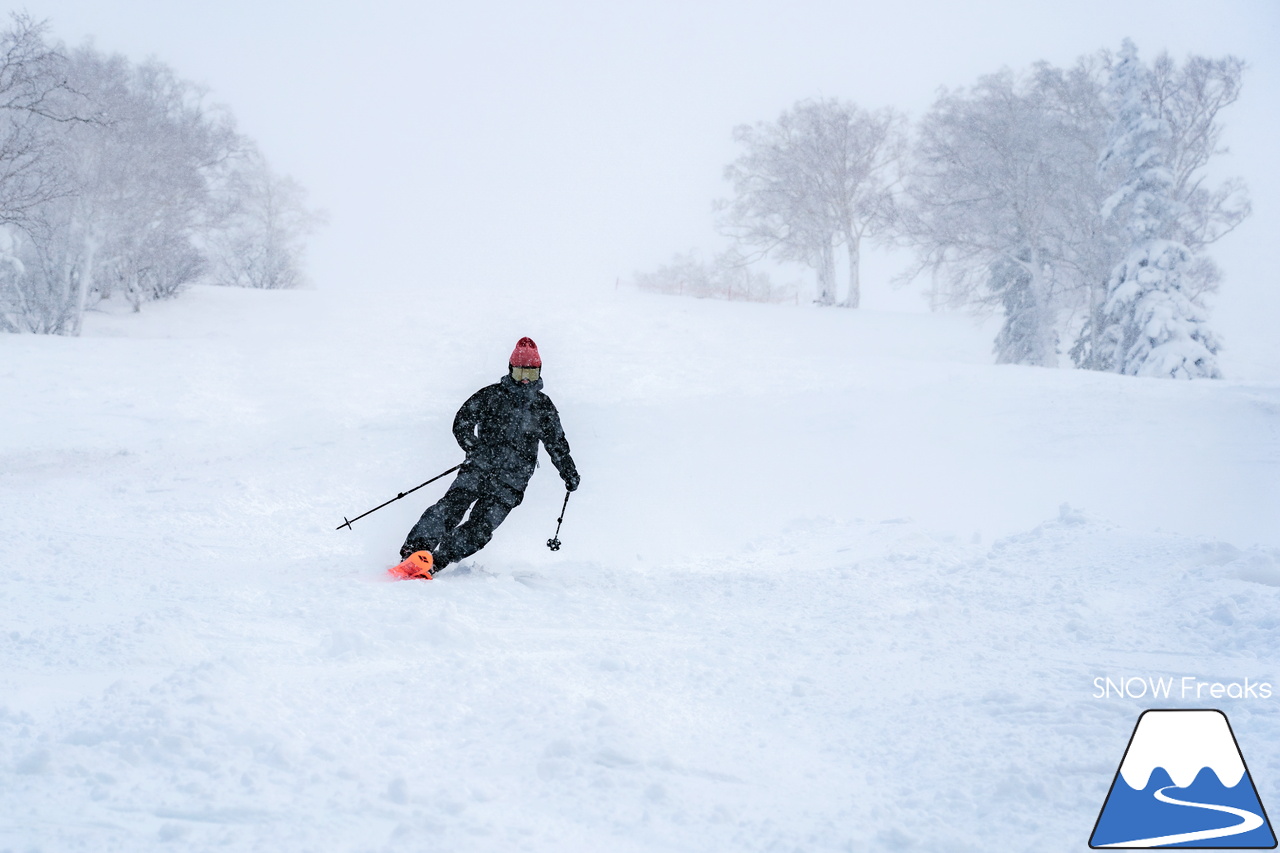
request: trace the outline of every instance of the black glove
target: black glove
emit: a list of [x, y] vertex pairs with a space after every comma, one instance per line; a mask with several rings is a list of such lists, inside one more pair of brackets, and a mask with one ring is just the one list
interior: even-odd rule
[[572, 472], [564, 477], [564, 480], [566, 488], [569, 492], [575, 491], [578, 487], [580, 483], [580, 477], [576, 472]]

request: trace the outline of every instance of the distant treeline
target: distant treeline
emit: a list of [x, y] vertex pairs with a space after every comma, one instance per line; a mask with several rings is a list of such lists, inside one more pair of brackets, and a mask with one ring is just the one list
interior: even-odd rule
[[735, 247], [717, 255], [710, 263], [703, 261], [696, 252], [675, 255], [668, 263], [651, 272], [636, 273], [633, 283], [641, 289], [676, 295], [767, 303], [799, 302], [801, 287], [799, 281], [781, 285], [775, 284], [767, 273], [751, 268], [751, 260]]
[[914, 126], [892, 108], [872, 112], [836, 99], [802, 101], [776, 119], [734, 129], [743, 154], [725, 169], [734, 197], [717, 203], [719, 225], [734, 247], [708, 264], [687, 255], [635, 279], [642, 289], [728, 298], [774, 298], [779, 291], [747, 265], [766, 256], [801, 263], [816, 271], [818, 304], [837, 305], [836, 250], [845, 248], [849, 274], [840, 305], [857, 308], [860, 300], [859, 259], [863, 239], [914, 249], [918, 262], [900, 281], [932, 273], [932, 304], [1001, 309], [1006, 320], [994, 344], [997, 362], [1056, 366], [1065, 349], [1076, 367], [1163, 377], [1217, 377], [1218, 340], [1208, 327], [1203, 297], [1217, 290], [1222, 274], [1205, 249], [1245, 220], [1251, 209], [1242, 181], [1209, 182], [1205, 173], [1212, 159], [1223, 152], [1219, 113], [1238, 98], [1244, 64], [1237, 58], [1140, 61], [1135, 45], [1127, 39], [1118, 55], [1102, 50], [1063, 70], [1043, 62], [1020, 74], [1004, 69], [967, 88], [941, 92], [931, 110]]
[[113, 295], [128, 300], [137, 311], [147, 301], [171, 297], [195, 281], [259, 288], [287, 288], [300, 284], [303, 241], [320, 219], [306, 207], [304, 190], [291, 179], [273, 174], [252, 141], [237, 132], [230, 112], [208, 104], [204, 92], [155, 60], [137, 64], [87, 46], [72, 50], [46, 40], [45, 26], [18, 14], [0, 37], [0, 331], [78, 335], [85, 310]]

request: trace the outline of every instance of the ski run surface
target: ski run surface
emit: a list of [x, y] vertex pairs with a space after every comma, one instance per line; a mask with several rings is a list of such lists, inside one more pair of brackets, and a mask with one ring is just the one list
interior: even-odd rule
[[[1274, 379], [1174, 382], [990, 364], [991, 330], [966, 317], [723, 303], [615, 291], [538, 299], [515, 292], [251, 292], [196, 288], [175, 301], [91, 316], [81, 339], [0, 335], [0, 851], [1083, 851], [1139, 713], [1147, 707], [1218, 707], [1228, 714], [1264, 806], [1280, 813], [1280, 388]], [[427, 582], [383, 582], [407, 530], [445, 485], [439, 482], [339, 532], [336, 525], [461, 461], [449, 425], [467, 395], [500, 377], [516, 338], [535, 338], [584, 483], [568, 502], [559, 552], [547, 551], [564, 491], [545, 455], [526, 496], [487, 549]], [[1096, 698], [1095, 678], [1271, 682], [1272, 698]]]

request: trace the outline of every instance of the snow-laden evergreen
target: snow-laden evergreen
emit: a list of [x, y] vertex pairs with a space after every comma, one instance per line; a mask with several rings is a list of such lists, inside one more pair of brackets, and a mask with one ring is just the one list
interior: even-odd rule
[[992, 263], [988, 288], [999, 298], [1004, 310], [1004, 321], [996, 337], [993, 347], [998, 364], [1020, 364], [1040, 366], [1052, 366], [1053, 361], [1047, 354], [1056, 352], [1056, 337], [1050, 317], [1052, 312], [1036, 298], [1034, 278], [1023, 263], [1016, 263], [1002, 257]]
[[1177, 378], [1221, 378], [1215, 355], [1220, 345], [1208, 325], [1206, 312], [1185, 293], [1182, 279], [1192, 260], [1190, 249], [1176, 237], [1179, 219], [1186, 207], [1175, 199], [1174, 175], [1166, 162], [1170, 127], [1148, 101], [1150, 72], [1139, 60], [1135, 43], [1126, 39], [1108, 89], [1116, 116], [1100, 168], [1117, 175], [1121, 186], [1103, 205], [1102, 216], [1123, 224], [1128, 246], [1124, 260], [1113, 269], [1103, 310], [1105, 321], [1097, 362], [1102, 367], [1122, 374]]

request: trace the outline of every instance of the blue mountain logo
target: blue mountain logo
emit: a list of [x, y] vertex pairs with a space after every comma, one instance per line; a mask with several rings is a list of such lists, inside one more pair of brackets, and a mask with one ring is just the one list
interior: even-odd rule
[[1147, 710], [1140, 716], [1091, 836], [1089, 847], [1129, 849], [1185, 848], [1275, 849], [1278, 843], [1225, 714], [1217, 710]]

